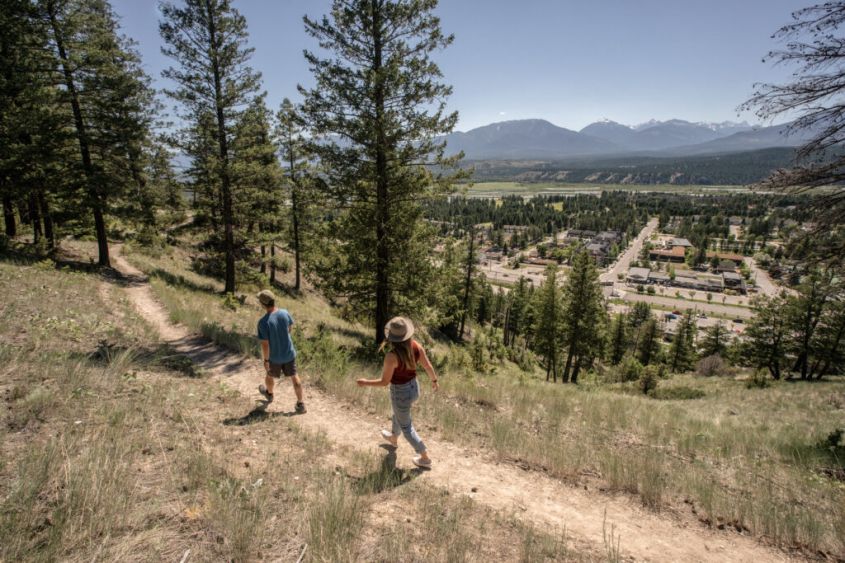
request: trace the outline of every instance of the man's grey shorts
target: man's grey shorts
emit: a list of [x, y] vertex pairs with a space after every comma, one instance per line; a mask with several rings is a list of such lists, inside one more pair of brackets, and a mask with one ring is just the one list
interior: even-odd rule
[[288, 377], [291, 377], [297, 375], [296, 360], [291, 360], [293, 361], [283, 364], [269, 363], [269, 372], [272, 377], [279, 378], [283, 374]]

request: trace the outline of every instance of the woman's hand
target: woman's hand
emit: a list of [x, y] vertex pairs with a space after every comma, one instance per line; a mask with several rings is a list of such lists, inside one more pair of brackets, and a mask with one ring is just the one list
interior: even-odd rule
[[437, 380], [432, 380], [432, 387], [433, 391], [437, 392], [439, 388], [439, 384]]
[[356, 380], [357, 385], [360, 387], [366, 386], [369, 380], [362, 378]]

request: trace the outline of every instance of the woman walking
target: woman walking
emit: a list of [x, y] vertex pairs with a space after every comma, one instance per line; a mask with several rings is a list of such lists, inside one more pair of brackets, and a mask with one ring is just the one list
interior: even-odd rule
[[383, 386], [390, 385], [390, 394], [393, 414], [391, 431], [382, 430], [381, 434], [392, 446], [397, 447], [398, 438], [400, 431], [418, 454], [413, 459], [414, 464], [423, 468], [431, 468], [432, 462], [425, 446], [414, 428], [411, 417], [411, 406], [419, 397], [419, 386], [416, 376], [417, 363], [421, 364], [431, 381], [433, 390], [438, 391], [438, 381], [437, 376], [422, 346], [412, 339], [414, 327], [410, 320], [402, 317], [395, 317], [388, 322], [384, 330], [386, 339], [382, 344], [380, 351], [389, 343], [389, 350], [385, 357], [381, 379], [357, 379], [358, 386]]

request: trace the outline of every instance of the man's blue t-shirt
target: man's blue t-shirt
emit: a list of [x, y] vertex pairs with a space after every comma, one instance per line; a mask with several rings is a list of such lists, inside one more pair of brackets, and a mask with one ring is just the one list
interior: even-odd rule
[[296, 356], [296, 352], [291, 338], [289, 332], [289, 328], [293, 323], [293, 319], [287, 310], [283, 309], [277, 309], [271, 313], [267, 313], [258, 321], [258, 336], [259, 340], [268, 340], [270, 349], [270, 362], [274, 364], [285, 364], [294, 360]]

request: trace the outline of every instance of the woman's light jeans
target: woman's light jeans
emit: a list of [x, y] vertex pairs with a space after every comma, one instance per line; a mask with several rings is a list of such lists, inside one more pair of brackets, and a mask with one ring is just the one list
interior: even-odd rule
[[390, 384], [390, 395], [393, 412], [392, 427], [392, 434], [397, 437], [401, 432], [417, 453], [421, 454], [426, 451], [426, 448], [416, 431], [413, 425], [411, 417], [411, 406], [419, 397], [419, 385], [416, 377], [408, 383], [398, 385]]

